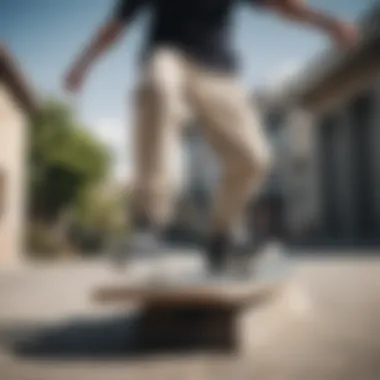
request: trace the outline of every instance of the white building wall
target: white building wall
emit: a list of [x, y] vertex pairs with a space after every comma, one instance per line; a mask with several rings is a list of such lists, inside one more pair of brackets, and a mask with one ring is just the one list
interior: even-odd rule
[[2, 192], [1, 196], [2, 208], [0, 212], [0, 266], [15, 263], [20, 259], [23, 247], [23, 227], [25, 204], [25, 148], [27, 125], [27, 119], [26, 115], [15, 100], [6, 86], [0, 82], [0, 168], [3, 178]]

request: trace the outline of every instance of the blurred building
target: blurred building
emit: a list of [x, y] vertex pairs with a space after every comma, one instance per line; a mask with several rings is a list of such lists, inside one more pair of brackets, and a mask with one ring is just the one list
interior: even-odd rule
[[28, 119], [30, 113], [35, 107], [32, 95], [26, 83], [12, 58], [5, 48], [0, 45], [0, 265], [4, 265], [18, 260], [22, 252], [23, 230], [24, 221], [26, 176], [25, 167], [25, 159]]
[[253, 97], [253, 106], [260, 116], [262, 125], [264, 129], [273, 154], [273, 160], [271, 168], [263, 185], [258, 194], [253, 196], [245, 216], [245, 220], [248, 231], [252, 234], [258, 234], [273, 238], [285, 238], [286, 228], [285, 201], [286, 183], [284, 177], [286, 158], [288, 154], [287, 136], [285, 127], [286, 117], [286, 111], [281, 104], [276, 104], [269, 102], [257, 92]]
[[285, 126], [288, 143], [288, 153], [284, 172], [286, 184], [286, 223], [289, 237], [296, 242], [359, 243], [378, 243], [380, 235], [380, 9], [378, 5], [372, 9], [361, 20], [362, 39], [356, 48], [347, 53], [327, 52], [305, 67], [293, 82], [289, 83], [275, 94], [266, 94], [266, 102], [276, 109], [280, 103], [286, 116]]
[[179, 200], [178, 214], [174, 222], [177, 235], [181, 235], [181, 240], [186, 240], [193, 241], [203, 234], [208, 225], [212, 203], [212, 194], [219, 180], [220, 172], [217, 158], [215, 154], [203, 137], [201, 128], [194, 123], [186, 129], [184, 138], [185, 156], [185, 165], [187, 176], [185, 188]]
[[[297, 243], [379, 243], [380, 234], [380, 7], [375, 5], [359, 22], [362, 33], [362, 39], [356, 48], [347, 53], [327, 50], [302, 68], [293, 79], [274, 89], [262, 89], [254, 94], [253, 101], [261, 115], [262, 121], [275, 155], [275, 162], [269, 177], [258, 198], [253, 199], [246, 220], [251, 231], [259, 231]], [[191, 129], [187, 137], [188, 156], [190, 179], [185, 204], [192, 203], [193, 217], [186, 220], [201, 229], [207, 222], [212, 190], [218, 180], [219, 172], [216, 159], [196, 129]]]

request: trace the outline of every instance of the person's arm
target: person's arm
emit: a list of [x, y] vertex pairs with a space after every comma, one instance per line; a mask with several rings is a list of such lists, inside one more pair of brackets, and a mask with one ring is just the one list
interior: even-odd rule
[[107, 52], [120, 38], [126, 26], [130, 20], [143, 3], [143, 0], [119, 0], [116, 9], [110, 18], [102, 25], [94, 36], [77, 57], [67, 73], [64, 84], [66, 89], [73, 92], [78, 91], [81, 87], [86, 75], [97, 59]]
[[310, 6], [303, 0], [264, 0], [264, 3], [268, 9], [272, 10], [281, 16], [287, 19], [292, 20], [317, 29], [325, 33], [337, 43], [337, 45], [343, 48], [349, 48], [357, 41], [358, 35], [356, 28], [353, 24], [347, 21], [339, 19], [325, 12], [316, 9]]

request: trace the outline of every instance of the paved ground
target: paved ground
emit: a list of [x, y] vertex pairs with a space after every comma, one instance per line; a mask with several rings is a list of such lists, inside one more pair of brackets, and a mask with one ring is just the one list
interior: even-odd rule
[[380, 376], [380, 261], [373, 258], [353, 261], [343, 260], [312, 260], [299, 262], [288, 289], [275, 303], [249, 314], [242, 322], [241, 331], [245, 348], [242, 354], [232, 357], [202, 353], [175, 355], [162, 354], [136, 357], [128, 346], [128, 337], [132, 334], [133, 318], [123, 310], [105, 310], [92, 304], [88, 296], [90, 291], [101, 282], [110, 280], [114, 276], [107, 266], [101, 263], [86, 263], [66, 264], [54, 267], [26, 268], [0, 274], [0, 378], [6, 380], [56, 380], [72, 378], [97, 380], [102, 379], [198, 379], [317, 380], [327, 379], [362, 380], [378, 380]]

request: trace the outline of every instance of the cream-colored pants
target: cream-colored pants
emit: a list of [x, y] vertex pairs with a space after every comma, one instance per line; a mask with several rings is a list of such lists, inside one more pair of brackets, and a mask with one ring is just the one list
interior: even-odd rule
[[157, 224], [164, 224], [169, 221], [173, 210], [173, 182], [170, 169], [173, 160], [179, 159], [172, 155], [180, 140], [181, 128], [191, 114], [196, 117], [205, 137], [220, 159], [223, 174], [219, 190], [216, 195], [211, 230], [217, 233], [229, 229], [240, 215], [253, 192], [262, 183], [270, 162], [270, 154], [264, 134], [248, 95], [235, 77], [201, 68], [170, 48], [161, 48], [156, 50], [144, 68], [136, 96], [135, 155], [136, 172], [135, 179], [135, 205]]

